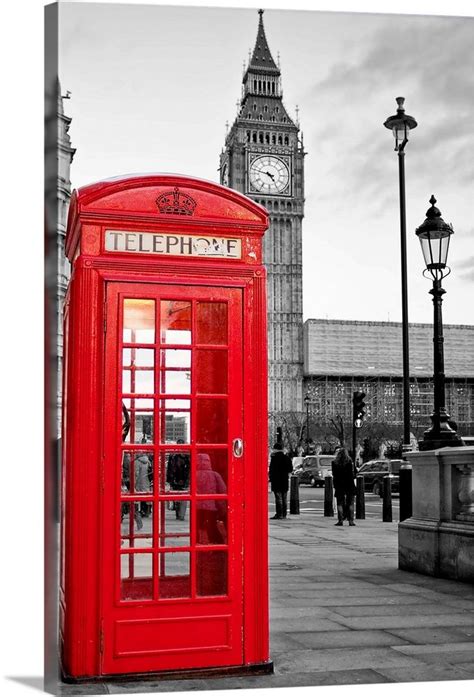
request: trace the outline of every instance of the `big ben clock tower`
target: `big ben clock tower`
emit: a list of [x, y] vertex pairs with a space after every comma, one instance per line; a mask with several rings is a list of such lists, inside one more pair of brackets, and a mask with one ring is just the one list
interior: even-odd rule
[[264, 31], [263, 10], [259, 10], [259, 22], [255, 48], [243, 75], [242, 95], [237, 116], [226, 137], [225, 145], [220, 158], [220, 182], [239, 191], [264, 206], [269, 211], [270, 225], [264, 240], [264, 262], [267, 269], [268, 281], [269, 410], [272, 430], [284, 422], [290, 413], [302, 412], [303, 331], [302, 302], [302, 221], [304, 213], [304, 149], [298, 126], [289, 116], [282, 102], [281, 73], [271, 54]]

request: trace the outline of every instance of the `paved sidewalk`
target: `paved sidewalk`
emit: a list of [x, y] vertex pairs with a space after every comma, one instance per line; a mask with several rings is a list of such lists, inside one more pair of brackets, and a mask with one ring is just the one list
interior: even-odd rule
[[335, 519], [307, 514], [269, 521], [270, 541], [271, 616], [271, 657], [274, 663], [274, 674], [266, 676], [234, 677], [200, 680], [117, 683], [112, 681], [100, 685], [64, 686], [61, 694], [110, 694], [261, 687], [290, 687], [310, 685], [337, 685], [444, 680], [474, 680], [474, 587], [460, 582], [438, 579], [397, 570], [397, 524], [371, 520], [356, 521], [356, 527], [334, 527]]

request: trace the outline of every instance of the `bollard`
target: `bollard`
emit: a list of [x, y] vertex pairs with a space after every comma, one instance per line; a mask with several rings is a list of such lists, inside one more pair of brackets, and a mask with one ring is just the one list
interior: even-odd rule
[[363, 475], [358, 475], [356, 478], [356, 488], [357, 486], [356, 495], [356, 519], [365, 519], [365, 481]]
[[412, 467], [410, 463], [405, 463], [400, 466], [399, 477], [399, 518], [400, 522], [412, 516]]
[[382, 521], [385, 522], [392, 522], [392, 507], [391, 484], [391, 477], [387, 474], [383, 479], [383, 498]]
[[292, 474], [290, 477], [290, 514], [300, 514], [299, 497], [299, 479], [298, 475]]
[[328, 475], [325, 477], [324, 500], [324, 517], [334, 517], [334, 506], [333, 483], [332, 476]]

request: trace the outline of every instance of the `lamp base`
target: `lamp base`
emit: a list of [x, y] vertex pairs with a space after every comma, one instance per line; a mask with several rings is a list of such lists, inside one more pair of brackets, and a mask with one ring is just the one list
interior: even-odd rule
[[447, 430], [434, 428], [427, 430], [424, 434], [424, 439], [418, 442], [420, 451], [435, 450], [446, 447], [460, 447], [465, 445], [461, 437], [454, 431], [448, 427]]

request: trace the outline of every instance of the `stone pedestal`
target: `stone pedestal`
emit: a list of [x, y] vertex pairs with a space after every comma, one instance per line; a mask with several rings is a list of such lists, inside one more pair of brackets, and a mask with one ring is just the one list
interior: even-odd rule
[[412, 517], [405, 520], [399, 524], [399, 568], [435, 576], [474, 582], [474, 447], [450, 447], [437, 450], [407, 453], [407, 459], [412, 465], [413, 511]]

